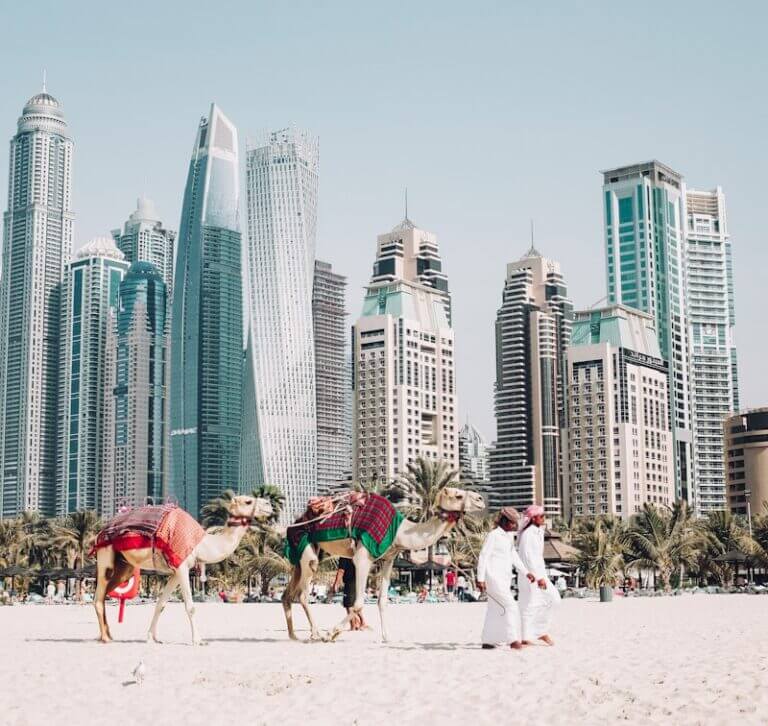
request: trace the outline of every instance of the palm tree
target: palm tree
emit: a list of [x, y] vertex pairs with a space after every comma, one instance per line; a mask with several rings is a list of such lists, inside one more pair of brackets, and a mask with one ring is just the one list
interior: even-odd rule
[[623, 548], [626, 535], [626, 531], [619, 518], [618, 523], [612, 518], [608, 521], [603, 518], [597, 518], [594, 522], [594, 526], [586, 527], [574, 535], [573, 544], [579, 551], [574, 560], [584, 574], [588, 586], [596, 589], [602, 586], [613, 587], [616, 583], [616, 579], [624, 567], [624, 552]]
[[229, 516], [229, 510], [232, 500], [237, 494], [231, 489], [227, 489], [218, 496], [212, 499], [203, 506], [201, 513], [201, 523], [204, 528], [219, 526], [225, 526]]
[[458, 523], [451, 533], [448, 540], [448, 549], [452, 564], [474, 582], [473, 572], [476, 570], [478, 558], [487, 534], [495, 527], [495, 516], [489, 516], [481, 517], [468, 515]]
[[282, 543], [282, 537], [271, 530], [260, 530], [255, 532], [250, 532], [245, 535], [236, 554], [236, 561], [240, 574], [240, 579], [245, 580], [250, 588], [251, 576], [258, 575], [260, 583], [262, 596], [266, 596], [272, 580], [279, 575], [291, 573], [291, 564], [280, 554]]
[[628, 562], [652, 568], [658, 571], [665, 591], [671, 591], [671, 575], [678, 566], [692, 565], [703, 538], [700, 529], [691, 517], [686, 502], [678, 501], [671, 507], [660, 507], [650, 503], [645, 503], [641, 512], [634, 516], [626, 538], [626, 557]]
[[251, 492], [252, 496], [269, 500], [272, 506], [273, 513], [269, 521], [276, 521], [284, 508], [285, 501], [285, 497], [282, 491], [278, 486], [267, 484], [262, 484], [255, 487]]
[[436, 503], [441, 490], [459, 485], [458, 472], [452, 469], [447, 461], [441, 461], [433, 462], [427, 459], [419, 457], [416, 461], [407, 463], [407, 471], [398, 478], [392, 485], [393, 493], [399, 494], [404, 502], [402, 507], [408, 516], [422, 522], [431, 518], [436, 512]]
[[24, 534], [18, 518], [11, 519], [0, 519], [0, 567], [4, 568], [19, 564], [20, 554]]
[[754, 515], [752, 519], [752, 552], [756, 559], [761, 562], [764, 566], [768, 565], [768, 503], [764, 503], [762, 512]]
[[95, 540], [101, 526], [100, 517], [92, 510], [78, 510], [56, 520], [52, 524], [48, 542], [50, 547], [66, 554], [68, 567], [83, 567], [89, 550]]
[[733, 569], [730, 564], [716, 561], [717, 557], [731, 551], [736, 550], [745, 554], [752, 554], [755, 548], [753, 543], [740, 520], [728, 511], [709, 512], [701, 524], [705, 539], [699, 551], [698, 564], [700, 574], [710, 573], [716, 577], [720, 585], [725, 587], [732, 581]]

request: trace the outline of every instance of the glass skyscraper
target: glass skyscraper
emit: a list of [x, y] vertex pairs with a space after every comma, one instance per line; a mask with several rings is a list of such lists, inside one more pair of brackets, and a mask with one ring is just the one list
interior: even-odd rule
[[288, 518], [304, 510], [308, 498], [317, 493], [317, 433], [315, 379], [315, 352], [312, 309], [319, 156], [318, 140], [306, 132], [291, 128], [270, 133], [259, 143], [248, 149], [246, 163], [249, 295], [247, 307], [248, 321], [242, 461], [242, 483], [247, 489], [262, 482], [280, 486], [286, 498], [284, 517]]
[[60, 102], [44, 90], [26, 102], [10, 145], [9, 168], [8, 208], [4, 216], [2, 267], [0, 286], [0, 516], [12, 516], [22, 511], [36, 510], [46, 515], [55, 514], [57, 493], [56, 471], [58, 378], [60, 343], [61, 285], [72, 247], [74, 215], [72, 211], [71, 186], [73, 144]]
[[100, 512], [106, 516], [113, 516], [122, 505], [139, 506], [148, 503], [161, 503], [167, 494], [167, 290], [160, 271], [151, 263], [140, 261], [132, 264], [119, 286], [119, 303], [116, 316], [112, 312], [106, 346], [106, 390], [107, 404], [104, 425], [104, 461]]
[[606, 265], [609, 302], [623, 304], [650, 314], [654, 319], [661, 355], [668, 364], [670, 379], [670, 409], [676, 464], [676, 495], [689, 501], [693, 501], [687, 305], [685, 289], [685, 234], [684, 187], [679, 174], [657, 160], [604, 171], [604, 215], [606, 248]]
[[57, 514], [64, 514], [81, 509], [99, 509], [103, 474], [105, 433], [104, 428], [105, 409], [112, 394], [106, 386], [109, 325], [117, 309], [120, 284], [129, 266], [111, 238], [97, 238], [80, 248], [66, 271], [62, 300], [60, 369], [59, 380], [59, 426]]
[[192, 153], [183, 204], [174, 277], [171, 336], [171, 493], [188, 512], [198, 515], [204, 503], [228, 488], [238, 489], [242, 415], [243, 352], [241, 234], [239, 223], [238, 131], [217, 106], [212, 105], [209, 115], [201, 120]]
[[731, 242], [728, 231], [724, 193], [720, 187], [710, 191], [686, 190], [686, 266], [687, 298], [690, 334], [690, 379], [693, 440], [693, 502], [697, 515], [727, 508], [723, 432], [723, 420], [733, 412], [739, 410], [738, 375], [735, 341], [735, 313]]

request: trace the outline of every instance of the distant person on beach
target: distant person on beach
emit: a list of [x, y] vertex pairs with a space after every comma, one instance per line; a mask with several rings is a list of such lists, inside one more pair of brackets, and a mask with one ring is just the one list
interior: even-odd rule
[[452, 570], [447, 570], [445, 577], [445, 586], [447, 595], [449, 600], [452, 600], [455, 588], [456, 582], [456, 573]]
[[464, 575], [460, 574], [457, 579], [456, 589], [457, 591], [457, 597], [460, 602], [464, 601], [467, 588], [467, 581]]
[[367, 626], [361, 614], [353, 613], [352, 609], [356, 598], [356, 569], [354, 563], [349, 558], [340, 558], [335, 580], [331, 588], [332, 593], [339, 591], [343, 584], [343, 606], [351, 616], [350, 621], [350, 630], [361, 630]]
[[53, 582], [49, 580], [46, 590], [46, 604], [53, 604], [56, 590], [56, 588]]
[[479, 556], [477, 571], [477, 584], [480, 591], [487, 593], [488, 599], [486, 615], [481, 637], [482, 649], [494, 649], [498, 644], [508, 645], [514, 649], [522, 649], [519, 607], [511, 592], [512, 572], [513, 566], [520, 576], [534, 582], [534, 577], [527, 569], [515, 549], [512, 534], [517, 527], [519, 516], [517, 511], [511, 507], [504, 507], [498, 514], [495, 527], [486, 538]]
[[518, 552], [527, 572], [532, 573], [535, 578], [535, 584], [529, 583], [519, 570], [518, 579], [518, 589], [521, 615], [523, 644], [531, 645], [535, 640], [539, 640], [550, 646], [555, 644], [549, 634], [552, 612], [561, 599], [557, 590], [546, 575], [546, 569], [543, 556], [545, 531], [544, 526], [545, 520], [543, 507], [537, 505], [530, 505], [521, 520], [518, 538]]

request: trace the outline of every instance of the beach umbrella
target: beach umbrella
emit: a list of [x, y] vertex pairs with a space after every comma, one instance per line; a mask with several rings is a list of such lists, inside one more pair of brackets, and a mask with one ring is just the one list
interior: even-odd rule
[[561, 563], [573, 559], [579, 552], [579, 550], [563, 542], [561, 535], [556, 532], [548, 531], [545, 533], [544, 556], [545, 563]]
[[735, 549], [732, 549], [720, 555], [713, 560], [717, 562], [730, 563], [735, 565], [734, 582], [738, 579], [739, 573], [739, 563], [746, 563], [748, 559], [747, 555], [740, 551]]

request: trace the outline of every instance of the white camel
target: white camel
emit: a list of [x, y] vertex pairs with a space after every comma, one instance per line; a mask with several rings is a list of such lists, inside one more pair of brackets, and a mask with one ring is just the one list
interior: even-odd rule
[[228, 508], [229, 517], [226, 526], [214, 533], [209, 531], [183, 562], [175, 569], [170, 567], [163, 556], [155, 553], [152, 548], [139, 548], [115, 552], [111, 544], [97, 549], [97, 583], [94, 598], [94, 604], [99, 623], [101, 642], [110, 642], [112, 638], [106, 618], [105, 605], [106, 594], [119, 584], [128, 580], [135, 568], [156, 571], [170, 576], [158, 599], [146, 640], [160, 643], [157, 634], [158, 619], [172, 593], [180, 587], [192, 633], [192, 643], [197, 646], [203, 643], [198, 634], [194, 618], [195, 612], [189, 578], [189, 573], [196, 563], [213, 564], [223, 561], [234, 552], [254, 519], [267, 520], [274, 511], [269, 500], [250, 496], [236, 496], [230, 502]]
[[[335, 640], [348, 625], [353, 615], [362, 613], [368, 577], [374, 560], [369, 551], [359, 542], [348, 538], [326, 542], [312, 543], [306, 547], [299, 562], [294, 568], [291, 580], [283, 593], [282, 602], [290, 638], [296, 641], [292, 613], [292, 603], [297, 595], [310, 624], [312, 640]], [[382, 643], [388, 640], [384, 614], [388, 601], [388, 593], [393, 564], [398, 553], [405, 550], [422, 550], [431, 546], [448, 533], [463, 514], [483, 511], [486, 505], [483, 497], [475, 492], [449, 487], [439, 493], [436, 503], [437, 515], [425, 522], [418, 523], [405, 519], [401, 522], [392, 544], [382, 556], [381, 579], [378, 601]], [[321, 636], [309, 609], [308, 594], [318, 567], [320, 549], [332, 556], [351, 559], [355, 565], [356, 581], [356, 598], [350, 613], [326, 636]]]

